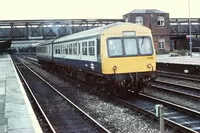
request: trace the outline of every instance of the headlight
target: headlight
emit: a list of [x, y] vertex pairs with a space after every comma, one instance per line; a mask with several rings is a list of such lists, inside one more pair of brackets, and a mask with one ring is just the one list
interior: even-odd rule
[[151, 64], [147, 64], [147, 67], [150, 68], [153, 66]]

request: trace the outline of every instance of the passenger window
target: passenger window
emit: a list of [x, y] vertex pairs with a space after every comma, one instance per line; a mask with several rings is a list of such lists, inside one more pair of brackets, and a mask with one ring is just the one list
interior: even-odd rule
[[95, 45], [94, 41], [89, 41], [89, 54], [90, 56], [94, 56], [95, 54]]
[[87, 42], [82, 42], [82, 55], [87, 55]]
[[77, 43], [74, 43], [73, 46], [73, 54], [76, 55], [77, 55]]

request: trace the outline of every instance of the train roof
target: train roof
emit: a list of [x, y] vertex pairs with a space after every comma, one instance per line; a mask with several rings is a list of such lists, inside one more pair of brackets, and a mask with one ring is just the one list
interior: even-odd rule
[[141, 26], [136, 24], [125, 22], [118, 22], [120, 23], [115, 23], [108, 25], [96, 28], [95, 28], [88, 30], [84, 31], [69, 35], [65, 36], [59, 38], [54, 41], [55, 43], [62, 42], [70, 40], [74, 40], [78, 38], [81, 38], [95, 36], [100, 35], [103, 31], [109, 28], [121, 25], [126, 25], [139, 26], [144, 28], [142, 29], [150, 29], [144, 26]]

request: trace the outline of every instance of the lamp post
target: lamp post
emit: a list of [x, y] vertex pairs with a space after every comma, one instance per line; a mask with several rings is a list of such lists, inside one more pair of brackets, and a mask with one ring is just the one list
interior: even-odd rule
[[189, 43], [190, 55], [192, 58], [192, 45], [191, 32], [191, 25], [190, 12], [190, 0], [188, 0], [188, 4], [189, 16]]

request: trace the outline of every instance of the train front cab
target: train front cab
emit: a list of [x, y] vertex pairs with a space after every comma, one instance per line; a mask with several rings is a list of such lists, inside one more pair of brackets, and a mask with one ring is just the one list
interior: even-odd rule
[[104, 31], [102, 35], [101, 42], [101, 52], [102, 58], [101, 56], [102, 66], [102, 73], [109, 78], [113, 79], [114, 85], [114, 93], [118, 96], [122, 96], [126, 95], [128, 89], [133, 91], [137, 93], [145, 86], [150, 82], [148, 81], [156, 78], [156, 57], [150, 29], [145, 27], [132, 24], [127, 24], [125, 25], [115, 26]]

